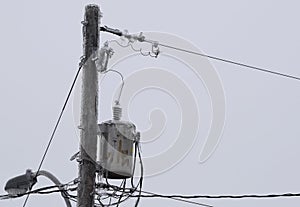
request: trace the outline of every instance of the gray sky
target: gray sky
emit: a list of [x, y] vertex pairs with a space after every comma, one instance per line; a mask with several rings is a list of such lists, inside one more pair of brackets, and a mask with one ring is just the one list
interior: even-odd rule
[[[240, 1], [185, 1], [178, 3], [169, 0], [161, 1], [156, 0], [144, 2], [135, 0], [129, 1], [45, 1], [30, 0], [26, 1], [5, 1], [1, 3], [0, 10], [2, 31], [0, 40], [1, 48], [1, 92], [0, 123], [2, 135], [0, 149], [2, 160], [2, 171], [0, 175], [0, 186], [4, 186], [9, 178], [22, 173], [28, 168], [35, 170], [38, 166], [70, 85], [75, 73], [82, 50], [81, 22], [85, 5], [89, 3], [99, 3], [104, 16], [101, 23], [117, 28], [127, 29], [131, 32], [150, 31], [167, 33], [179, 36], [191, 42], [202, 51], [208, 54], [268, 68], [275, 71], [300, 76], [298, 59], [296, 55], [300, 46], [298, 23], [300, 17], [298, 1], [260, 1], [256, 0]], [[196, 83], [191, 75], [182, 73], [176, 75], [189, 78], [185, 81], [194, 92], [199, 91], [195, 96], [200, 104], [200, 125], [198, 139], [186, 157], [177, 166], [158, 175], [145, 178], [144, 190], [167, 194], [252, 194], [300, 192], [300, 188], [296, 179], [300, 172], [297, 162], [300, 130], [297, 124], [299, 122], [300, 82], [214, 61], [211, 61], [219, 75], [222, 82], [226, 98], [226, 121], [222, 138], [214, 154], [205, 163], [198, 163], [199, 155], [204, 143], [211, 119], [208, 96], [202, 82]], [[74, 127], [72, 103], [70, 102], [44, 164], [42, 168], [52, 172], [64, 182], [68, 182], [77, 176], [77, 163], [68, 160], [78, 149], [78, 140]], [[252, 200], [198, 200], [218, 207], [228, 207], [299, 206], [300, 198]], [[163, 99], [163, 94], [149, 91], [132, 103], [140, 112], [137, 116], [132, 109], [132, 118], [139, 129], [147, 128], [147, 114], [143, 114], [143, 107], [150, 108], [161, 102], [169, 103], [168, 98]], [[32, 195], [27, 206], [64, 206], [61, 195], [38, 196]], [[150, 156], [173, 144], [167, 133], [153, 144], [143, 144], [143, 153]], [[184, 206], [185, 204], [171, 200], [143, 199], [140, 206]], [[137, 71], [138, 67], [133, 65], [145, 61], [145, 57], [135, 57], [122, 63], [119, 67], [126, 67], [125, 76], [131, 73], [129, 65]], [[168, 59], [161, 58], [158, 63], [147, 60], [142, 67], [168, 67]], [[0, 201], [0, 206], [11, 207], [22, 206], [24, 199]], [[110, 99], [106, 99], [104, 94], [102, 121], [109, 118]], [[50, 185], [48, 181], [41, 178], [37, 186]], [[104, 81], [103, 91], [112, 87], [109, 81]], [[182, 65], [173, 63], [174, 71], [179, 71]], [[159, 98], [152, 98], [154, 104], [146, 105], [153, 95]], [[112, 39], [111, 35], [103, 35], [103, 40]], [[177, 125], [168, 127], [172, 134]], [[166, 108], [166, 114], [171, 113]]]

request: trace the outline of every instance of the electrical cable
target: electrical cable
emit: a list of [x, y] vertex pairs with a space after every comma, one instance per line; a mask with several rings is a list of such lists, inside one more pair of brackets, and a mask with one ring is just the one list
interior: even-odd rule
[[[137, 151], [138, 149], [136, 141], [135, 143], [134, 157], [133, 168], [133, 174], [134, 176], [136, 164]], [[131, 178], [131, 184], [132, 188], [135, 188], [134, 181], [134, 177], [133, 175]]]
[[[128, 40], [132, 39], [135, 41], [146, 42], [152, 44], [158, 45], [163, 47], [179, 51], [187, 53], [204, 57], [215, 60], [220, 61], [231, 64], [236, 65], [247, 68], [263, 72], [288, 78], [293, 79], [300, 81], [300, 77], [299, 77], [292, 75], [274, 71], [268, 69], [247, 64], [239, 62], [214, 56], [201, 53], [194, 51], [189, 50], [158, 42], [159, 41], [147, 40], [144, 36], [143, 37], [141, 32], [139, 36], [133, 35], [129, 35], [117, 29], [113, 29], [106, 26], [102, 26], [100, 30], [106, 32], [111, 33], [118, 36], [127, 38]], [[127, 46], [122, 45], [116, 41], [114, 41], [118, 44], [123, 47], [127, 47], [131, 44], [129, 42]]]
[[[173, 197], [160, 197], [158, 196], [159, 194], [152, 193], [144, 191], [141, 192], [146, 193], [152, 195], [153, 197], [157, 196], [159, 198], [165, 198], [174, 200], [187, 203], [201, 206], [208, 207], [214, 207], [211, 205], [206, 204], [193, 201], [190, 201], [186, 199]], [[152, 198], [149, 196], [149, 197], [146, 195], [140, 195], [140, 197], [148, 198]]]
[[116, 70], [110, 69], [108, 70], [107, 70], [103, 72], [101, 72], [101, 74], [105, 74], [105, 75], [109, 72], [113, 72], [119, 75], [120, 76], [122, 81], [121, 86], [117, 100], [119, 104], [122, 93], [125, 82], [124, 81], [124, 77], [121, 72], [120, 72]]
[[[178, 201], [187, 203], [201, 206], [209, 207], [213, 207], [213, 206], [197, 202], [188, 200], [187, 199], [175, 198], [167, 198], [170, 199]], [[143, 197], [146, 195], [132, 195], [132, 193], [131, 189], [126, 188], [128, 189], [126, 190], [129, 190], [128, 195], [129, 193], [129, 197]], [[156, 194], [144, 191], [142, 191], [140, 192], [151, 194], [158, 195]]]
[[[48, 152], [51, 144], [52, 142], [58, 127], [65, 109], [70, 97], [74, 87], [85, 61], [83, 58], [79, 65], [79, 67], [73, 81], [70, 89], [67, 96], [62, 108], [61, 112], [60, 113], [56, 123], [51, 135], [48, 143], [44, 153], [43, 155], [37, 171], [35, 177], [37, 176], [42, 166]], [[25, 207], [29, 198], [30, 194], [28, 194], [23, 204], [23, 207]], [[30, 191], [31, 189], [34, 186], [31, 186]]]
[[[61, 188], [69, 185], [67, 184], [63, 184], [65, 185], [56, 185], [48, 186], [40, 188], [30, 191], [27, 192], [22, 194], [17, 195], [13, 195], [13, 196], [8, 194], [4, 195], [0, 195], [0, 201], [2, 198], [5, 199], [18, 198], [24, 196], [24, 195], [33, 194], [50, 194], [58, 192], [75, 191], [73, 190], [78, 188], [76, 188], [67, 190], [63, 189], [57, 189], [55, 188]], [[57, 190], [51, 190], [54, 189], [55, 189]]]
[[119, 196], [117, 207], [119, 207], [120, 202], [125, 193], [126, 183], [126, 179], [124, 179], [123, 182], [123, 190], [121, 196]]
[[[251, 65], [226, 59], [201, 53], [185, 49], [169, 45], [161, 43], [156, 43], [159, 45], [163, 47], [179, 51], [187, 53], [204, 57], [215, 60], [231, 64], [247, 68], [263, 72], [288, 78], [300, 81], [300, 77], [295, 76], [288, 74], [283, 73], [270, 70], [265, 68], [253, 66]], [[144, 40], [144, 41], [152, 44], [154, 44], [152, 43], [157, 41], [148, 40]]]
[[[235, 199], [252, 198], [256, 198], [260, 199], [265, 198], [270, 198], [289, 197], [300, 197], [300, 193], [294, 193], [274, 194], [260, 194], [262, 195], [255, 194], [235, 195], [163, 195], [145, 191], [141, 191], [144, 193], [145, 193], [150, 195], [141, 195], [141, 197], [148, 198], [154, 197], [163, 198], [173, 198], [192, 199], [202, 198], [205, 199]], [[134, 196], [132, 197], [136, 197], [138, 196]]]
[[142, 160], [140, 148], [140, 144], [139, 141], [137, 145], [138, 150], [138, 154], [140, 161], [141, 174], [139, 184], [140, 188], [139, 186], [139, 195], [135, 204], [135, 207], [137, 207], [141, 197], [140, 198], [142, 191], [143, 177], [144, 171], [143, 162]]
[[207, 207], [214, 207], [211, 205], [205, 204], [193, 201], [185, 200], [186, 199], [174, 198], [170, 198], [177, 201], [188, 203], [190, 204], [197, 205]]

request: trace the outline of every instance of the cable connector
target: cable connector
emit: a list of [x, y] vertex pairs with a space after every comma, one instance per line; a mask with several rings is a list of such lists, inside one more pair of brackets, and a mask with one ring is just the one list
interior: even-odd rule
[[96, 57], [92, 60], [95, 61], [95, 62], [98, 72], [102, 73], [103, 72], [107, 70], [108, 61], [112, 56], [114, 53], [113, 49], [110, 47], [108, 42], [105, 42], [104, 45], [96, 55]]
[[160, 53], [159, 46], [159, 42], [156, 41], [152, 43], [152, 53], [153, 53], [155, 58], [157, 58]]
[[137, 42], [135, 41], [143, 42], [145, 41], [145, 37], [141, 31], [138, 35], [136, 34], [130, 34], [129, 35], [128, 30], [126, 30], [124, 31], [122, 36], [126, 38], [126, 40], [127, 38], [129, 42]]

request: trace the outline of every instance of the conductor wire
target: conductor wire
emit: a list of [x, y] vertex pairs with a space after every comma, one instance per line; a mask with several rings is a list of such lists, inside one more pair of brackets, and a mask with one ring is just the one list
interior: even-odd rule
[[125, 82], [124, 80], [124, 76], [119, 71], [112, 69], [108, 69], [110, 70], [107, 70], [101, 73], [101, 74], [105, 74], [105, 75], [109, 72], [113, 72], [117, 74], [121, 77], [121, 83], [122, 81], [121, 85], [118, 97], [117, 96], [117, 101], [119, 104], [121, 97], [122, 93]]

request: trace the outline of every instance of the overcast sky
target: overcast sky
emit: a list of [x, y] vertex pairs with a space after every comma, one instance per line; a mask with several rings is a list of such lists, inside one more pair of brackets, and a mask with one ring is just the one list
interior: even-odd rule
[[[0, 194], [5, 194], [4, 187], [7, 180], [12, 177], [24, 173], [28, 167], [36, 171], [76, 70], [82, 51], [82, 35], [81, 31], [84, 8], [89, 2], [99, 4], [103, 13], [102, 24], [136, 33], [141, 31], [150, 32], [163, 32], [180, 37], [190, 42], [201, 51], [207, 54], [267, 68], [274, 71], [300, 76], [298, 56], [300, 46], [299, 11], [300, 3], [296, 1], [247, 0], [209, 1], [137, 1], [87, 1], [83, 0], [49, 1], [28, 0], [26, 1], [4, 1], [0, 3], [1, 31], [0, 46], [1, 57], [0, 84], [1, 89], [0, 126], [1, 130], [0, 149], [1, 162], [0, 187]], [[203, 82], [196, 82], [194, 76], [180, 72], [183, 67], [181, 63], [163, 57], [159, 60], [136, 56], [123, 61], [116, 69], [123, 71], [125, 77], [145, 67], [165, 68], [169, 71], [174, 70], [177, 76], [186, 78], [184, 81], [191, 90], [197, 100], [200, 122], [197, 139], [185, 158], [173, 168], [145, 179], [144, 190], [166, 194], [255, 194], [300, 192], [298, 179], [300, 171], [297, 159], [300, 155], [299, 125], [300, 81], [285, 78], [211, 60], [210, 63], [218, 74], [224, 90], [226, 101], [226, 119], [223, 134], [216, 149], [206, 162], [200, 163], [199, 156], [207, 136], [212, 118], [209, 95]], [[177, 107], [170, 97], [160, 91], [147, 90], [144, 94], [140, 93], [132, 103], [131, 118], [141, 132], [152, 126], [147, 122], [148, 114], [154, 108], [165, 108], [164, 112], [169, 121], [165, 133], [154, 142], [143, 144], [143, 153], [146, 157], [156, 154], [173, 145], [172, 136], [176, 135], [178, 114], [171, 110]], [[77, 163], [68, 161], [70, 157], [78, 151], [78, 138], [76, 133], [71, 99], [42, 168], [54, 173], [62, 182], [67, 182], [77, 177]], [[300, 206], [300, 197], [262, 200], [254, 199], [232, 200], [198, 200], [216, 207], [229, 207]], [[103, 96], [99, 98], [103, 106], [100, 110], [100, 121], [110, 118], [111, 99], [108, 91], [116, 86], [117, 76], [103, 82]], [[63, 201], [60, 195], [31, 195], [27, 206], [64, 206]], [[186, 204], [170, 200], [142, 199], [140, 206], [186, 206]], [[0, 202], [0, 206], [11, 207], [21, 207], [24, 202], [23, 198]], [[37, 187], [52, 184], [41, 177]], [[116, 37], [103, 35], [102, 42]]]

